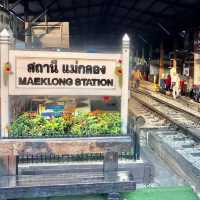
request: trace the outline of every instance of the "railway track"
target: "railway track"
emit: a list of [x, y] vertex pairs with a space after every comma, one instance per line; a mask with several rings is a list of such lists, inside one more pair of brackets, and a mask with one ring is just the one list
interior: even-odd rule
[[200, 117], [199, 117], [192, 113], [182, 109], [178, 108], [175, 106], [169, 103], [157, 98], [150, 95], [145, 92], [137, 91], [132, 91], [132, 95], [134, 99], [149, 109], [153, 111], [169, 121], [174, 124], [180, 129], [184, 131], [184, 133], [189, 135], [199, 142], [200, 140]]
[[200, 129], [194, 124], [200, 120], [195, 118], [195, 117], [183, 112], [179, 109], [177, 110], [173, 107], [169, 106], [162, 102], [156, 100], [145, 94], [133, 92], [133, 98], [129, 102], [129, 108], [132, 113], [137, 116], [142, 116], [145, 120], [145, 124], [140, 130], [140, 144], [143, 146], [147, 145], [151, 147], [172, 169], [188, 183], [191, 185], [193, 185], [196, 191], [200, 192], [200, 135], [194, 134], [192, 130], [194, 129], [200, 133]]

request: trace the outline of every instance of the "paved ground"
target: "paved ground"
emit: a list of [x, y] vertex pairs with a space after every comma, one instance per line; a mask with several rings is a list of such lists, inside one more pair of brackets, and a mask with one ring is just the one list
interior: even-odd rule
[[[155, 170], [155, 174], [154, 183], [151, 184], [150, 187], [156, 187], [160, 186], [164, 187], [177, 186], [181, 186], [188, 185], [183, 178], [176, 175], [166, 164], [165, 162], [160, 159], [158, 155], [157, 155], [147, 146], [143, 146], [142, 149], [142, 157], [149, 160], [154, 164]], [[141, 185], [140, 185], [139, 187], [145, 187]]]
[[[184, 186], [180, 187], [166, 187], [152, 188], [138, 189], [137, 191], [133, 192], [126, 193], [122, 194], [122, 200], [170, 200], [198, 200], [198, 198], [195, 193], [193, 193], [192, 189], [188, 187], [182, 187]], [[37, 200], [107, 200], [106, 196], [104, 195], [90, 195], [92, 196], [88, 196], [62, 197], [40, 198], [38, 199], [37, 197]], [[34, 199], [27, 199], [30, 200], [36, 200]]]
[[[183, 178], [179, 176], [162, 160], [161, 159], [156, 152], [155, 152], [149, 147], [148, 142], [146, 139], [146, 134], [145, 132], [141, 132], [140, 140], [141, 148], [141, 159], [145, 160], [149, 160], [154, 166], [155, 170], [155, 175], [154, 182], [147, 187], [165, 187], [181, 186], [185, 186], [189, 185]], [[142, 188], [146, 187], [145, 185], [137, 185], [137, 188]]]
[[[175, 174], [156, 154], [156, 153], [151, 150], [143, 141], [142, 143], [142, 149], [141, 153], [142, 159], [147, 159], [151, 161], [154, 165], [155, 169], [155, 177], [154, 181], [155, 182], [150, 185], [146, 186], [147, 185], [137, 185], [137, 192], [128, 193], [123, 195], [123, 200], [141, 200], [151, 200], [156, 199], [163, 200], [167, 199], [174, 200], [198, 200], [197, 196], [195, 195], [189, 187], [184, 187], [188, 185], [185, 180]], [[50, 200], [106, 200], [106, 197], [103, 195], [94, 196], [96, 195], [90, 195], [92, 196], [83, 196], [56, 198], [47, 198]], [[47, 200], [43, 198], [36, 200]]]

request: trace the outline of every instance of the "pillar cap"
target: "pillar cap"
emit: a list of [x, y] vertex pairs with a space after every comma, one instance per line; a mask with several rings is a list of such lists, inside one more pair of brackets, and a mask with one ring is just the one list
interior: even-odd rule
[[10, 35], [7, 29], [5, 27], [2, 32], [0, 34], [1, 37], [9, 37]]
[[128, 35], [129, 34], [124, 34], [123, 39], [121, 40], [126, 41], [130, 41], [130, 39]]

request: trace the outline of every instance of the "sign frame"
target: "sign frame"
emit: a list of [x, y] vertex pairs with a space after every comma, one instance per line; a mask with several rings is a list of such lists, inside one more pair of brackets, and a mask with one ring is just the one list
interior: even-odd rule
[[[44, 51], [35, 51], [15, 50], [10, 50], [9, 53], [10, 63], [12, 68], [13, 74], [9, 75], [9, 95], [65, 95], [74, 96], [78, 95], [85, 96], [121, 96], [121, 87], [120, 87], [117, 75], [114, 74], [115, 72], [113, 68], [113, 77], [115, 77], [115, 88], [104, 88], [106, 89], [100, 88], [73, 88], [75, 87], [69, 88], [22, 88], [16, 87], [16, 67], [17, 59], [31, 59], [38, 59], [38, 63], [41, 59], [49, 59], [49, 61], [54, 60], [68, 59], [79, 60], [88, 60], [88, 62], [93, 61], [101, 62], [102, 61], [115, 62], [117, 65], [117, 61], [121, 58], [121, 54], [110, 54], [88, 53], [84, 53], [66, 52]], [[90, 74], [88, 74], [89, 78]]]
[[[39, 95], [64, 95], [68, 96], [72, 95], [77, 96], [117, 96], [121, 97], [121, 128], [122, 134], [127, 134], [128, 114], [128, 100], [129, 94], [128, 90], [129, 78], [129, 66], [130, 44], [130, 39], [127, 34], [124, 35], [122, 41], [122, 52], [119, 54], [99, 54], [75, 52], [65, 52], [45, 51], [23, 50], [15, 50], [11, 49], [13, 46], [13, 39], [5, 28], [0, 34], [0, 48], [1, 80], [1, 137], [8, 137], [8, 128], [10, 124], [10, 96], [13, 95]], [[15, 68], [12, 75], [9, 68], [9, 73], [5, 71], [5, 66], [9, 65], [9, 67], [15, 66], [17, 56], [26, 58], [39, 57], [54, 59], [65, 58], [69, 57], [70, 58], [78, 59], [80, 58], [85, 59], [110, 60], [115, 60], [116, 64], [118, 59], [122, 59], [122, 77], [115, 77], [122, 81], [122, 87], [120, 87], [120, 81], [116, 81], [117, 86], [116, 89], [112, 91], [107, 89], [99, 90], [95, 89], [91, 89], [90, 92], [82, 89], [65, 89], [68, 91], [63, 93], [63, 89], [57, 91], [49, 89], [46, 91], [40, 89], [40, 93], [35, 89], [27, 89], [19, 89], [21, 90], [15, 88], [15, 77], [11, 77], [15, 72]], [[117, 65], [115, 69], [116, 71]]]

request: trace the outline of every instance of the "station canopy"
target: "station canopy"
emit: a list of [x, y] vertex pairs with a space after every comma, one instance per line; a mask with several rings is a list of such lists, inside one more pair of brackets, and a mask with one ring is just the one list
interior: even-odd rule
[[140, 39], [147, 43], [150, 42], [157, 41], [161, 37], [172, 37], [176, 34], [187, 29], [191, 29], [198, 26], [200, 22], [199, 20], [200, 14], [200, 0], [9, 0], [9, 9], [23, 20], [28, 20], [36, 22], [43, 21], [46, 14], [48, 21], [66, 21], [70, 22], [70, 37], [75, 41], [85, 42], [94, 41], [104, 42], [106, 43], [118, 41], [126, 31], [130, 35], [137, 34]]

